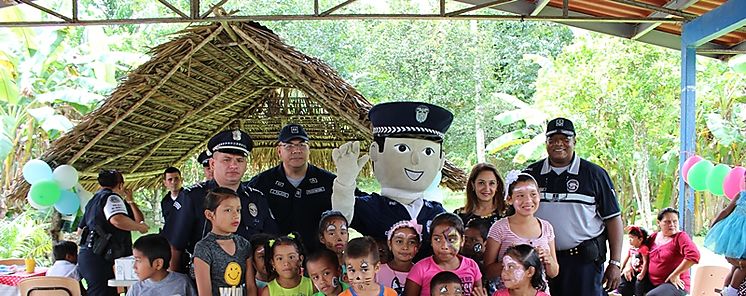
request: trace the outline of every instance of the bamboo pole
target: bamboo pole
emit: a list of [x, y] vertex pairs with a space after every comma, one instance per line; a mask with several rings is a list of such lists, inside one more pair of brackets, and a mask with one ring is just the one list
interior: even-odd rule
[[[238, 44], [238, 47], [255, 63], [269, 76], [275, 81], [282, 84], [282, 80], [271, 70], [262, 62], [244, 45]], [[221, 22], [221, 27], [226, 29], [226, 31], [231, 39], [238, 42], [238, 37], [235, 32], [227, 22]]]
[[149, 91], [137, 102], [126, 111], [123, 115], [116, 117], [112, 123], [111, 123], [95, 137], [90, 141], [71, 158], [68, 162], [68, 164], [72, 165], [86, 152], [118, 124], [134, 112], [137, 108], [143, 104], [163, 85], [167, 82], [171, 75], [178, 71], [181, 66], [188, 60], [191, 58], [192, 54], [196, 52], [218, 35], [223, 29], [219, 27], [193, 48], [173, 66], [166, 76], [165, 76]]

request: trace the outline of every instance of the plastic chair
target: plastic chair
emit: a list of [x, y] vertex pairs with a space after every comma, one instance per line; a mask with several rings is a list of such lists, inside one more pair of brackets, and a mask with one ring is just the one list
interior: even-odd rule
[[0, 265], [25, 265], [25, 260], [23, 259], [11, 258], [13, 259], [0, 259]]
[[716, 292], [716, 289], [719, 290], [723, 288], [724, 280], [730, 270], [729, 268], [721, 266], [701, 266], [696, 269], [695, 275], [692, 282], [690, 295], [705, 296], [720, 296], [720, 293]]
[[42, 276], [23, 279], [18, 283], [18, 287], [22, 296], [80, 296], [81, 292], [79, 282], [74, 279], [66, 277]]

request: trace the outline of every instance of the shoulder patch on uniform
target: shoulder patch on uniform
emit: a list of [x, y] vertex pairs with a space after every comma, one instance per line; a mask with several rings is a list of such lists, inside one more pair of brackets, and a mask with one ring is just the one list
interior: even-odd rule
[[196, 188], [200, 188], [204, 185], [203, 184], [202, 182], [194, 184], [193, 184], [189, 186], [184, 190], [186, 190], [190, 191], [196, 189]]
[[116, 194], [111, 194], [113, 195], [109, 195], [108, 200], [110, 202], [118, 202], [123, 201], [121, 197]]

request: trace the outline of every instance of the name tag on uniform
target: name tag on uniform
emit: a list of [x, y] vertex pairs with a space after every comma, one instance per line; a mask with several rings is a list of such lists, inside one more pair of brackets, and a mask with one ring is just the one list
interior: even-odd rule
[[306, 191], [306, 195], [309, 195], [324, 192], [325, 190], [325, 188], [323, 187], [317, 187], [319, 188], [315, 188], [307, 190]]
[[280, 196], [286, 198], [290, 197], [288, 196], [290, 195], [286, 192], [284, 192], [274, 189], [270, 189], [269, 193], [275, 195]]
[[178, 201], [174, 201], [173, 206], [176, 210], [180, 210], [180, 209], [182, 206]]

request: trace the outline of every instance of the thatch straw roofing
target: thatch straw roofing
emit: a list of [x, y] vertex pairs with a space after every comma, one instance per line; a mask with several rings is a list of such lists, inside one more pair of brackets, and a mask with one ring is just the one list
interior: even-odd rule
[[[278, 162], [273, 149], [279, 129], [286, 123], [301, 123], [310, 135], [312, 147], [311, 163], [334, 170], [330, 150], [348, 141], [357, 140], [369, 144], [372, 138], [367, 114], [372, 105], [323, 61], [307, 56], [282, 42], [272, 31], [256, 23], [246, 22], [203, 25], [188, 28], [174, 39], [154, 48], [151, 53], [152, 59], [133, 71], [110, 96], [103, 106], [90, 114], [72, 130], [56, 141], [41, 158], [54, 166], [69, 163], [81, 172], [81, 181], [91, 185], [99, 168], [113, 168], [123, 171], [129, 187], [154, 187], [160, 185], [160, 175], [167, 166], [178, 166], [205, 149], [207, 140], [218, 131], [239, 127], [253, 137], [255, 146], [250, 163], [258, 169], [274, 166]], [[450, 164], [445, 165], [442, 184], [453, 189], [462, 189], [466, 183], [463, 171]], [[25, 182], [17, 182], [14, 197], [24, 196], [27, 189]]]

